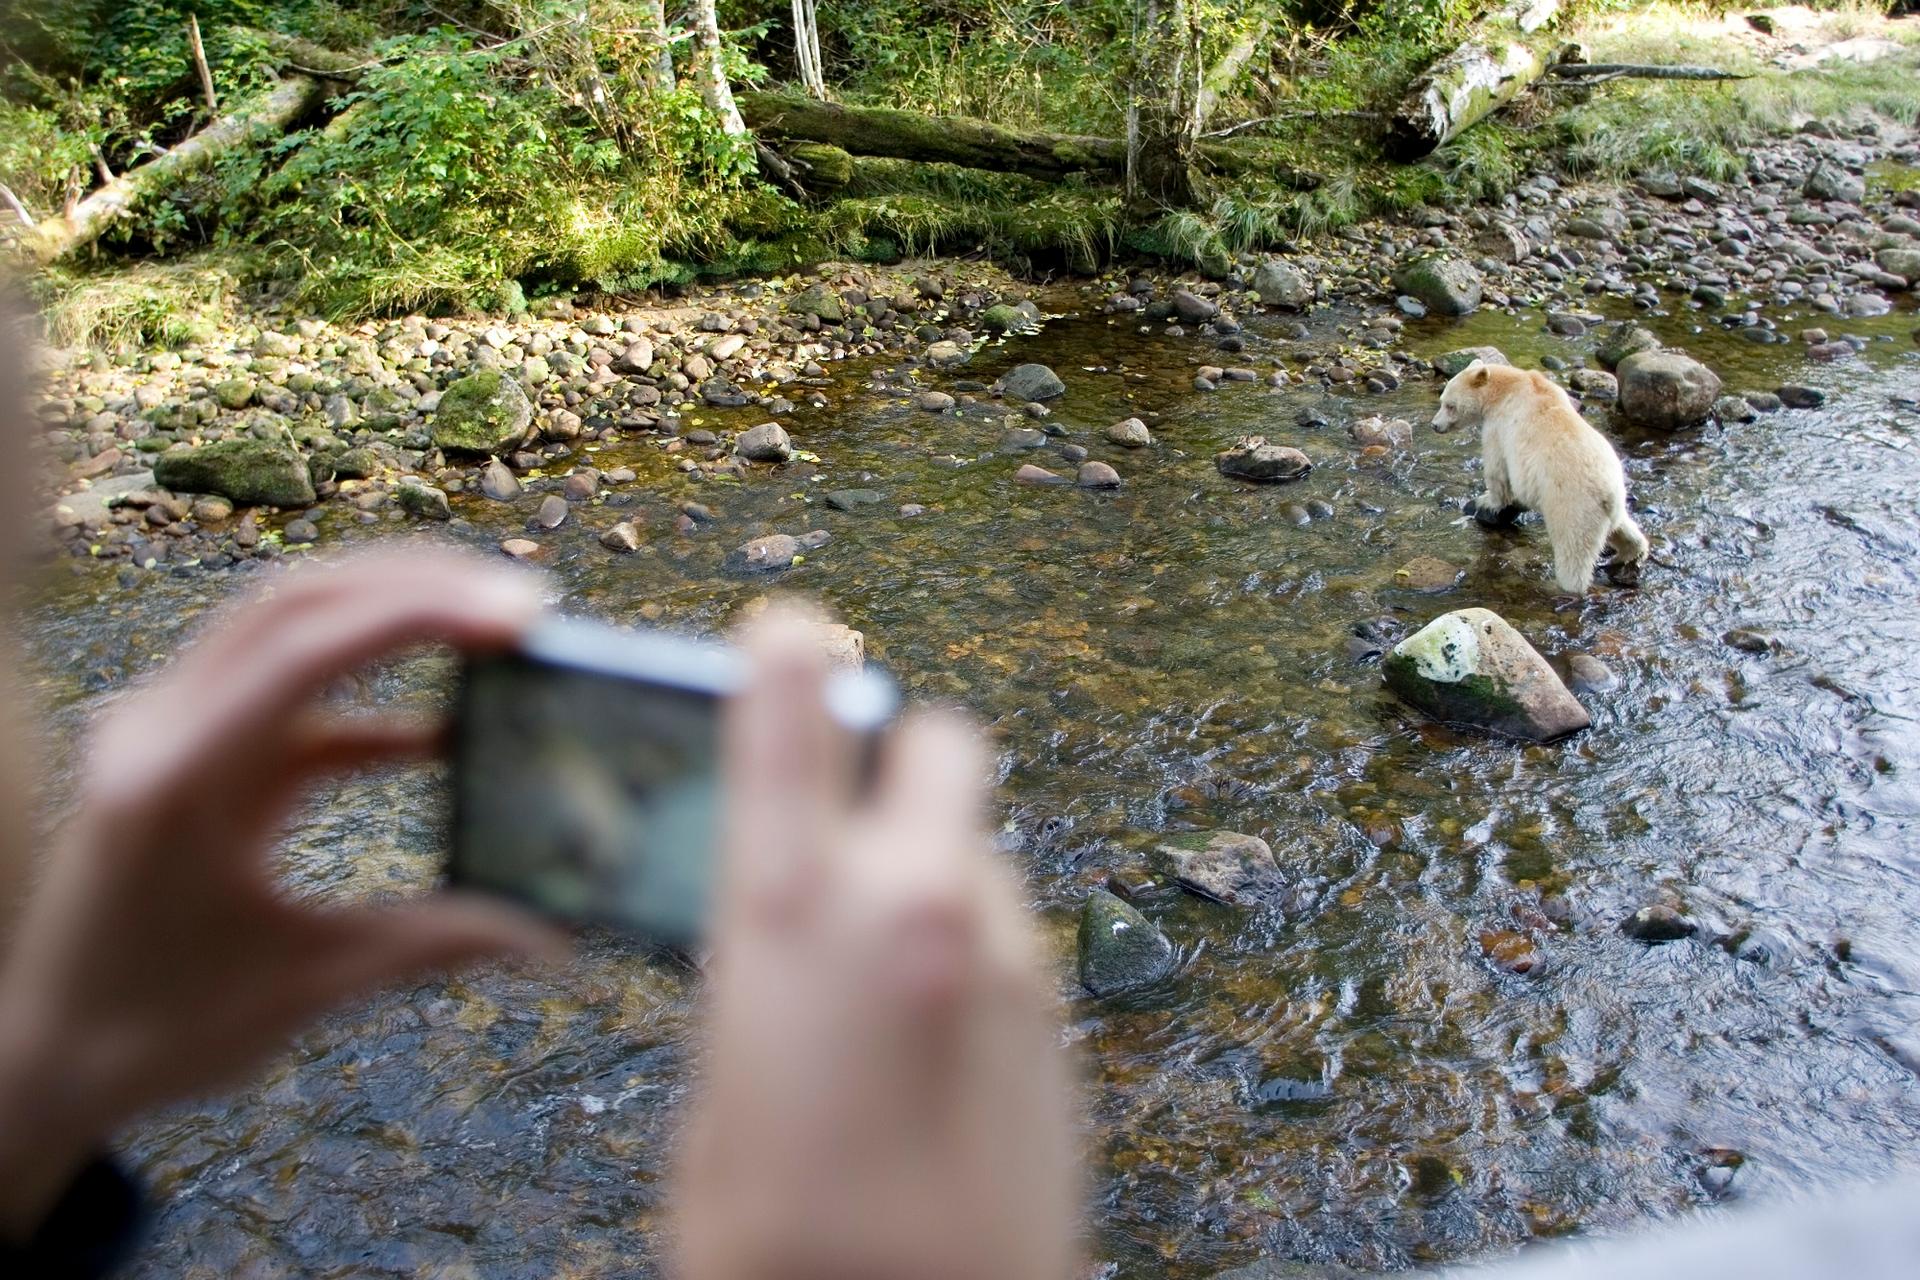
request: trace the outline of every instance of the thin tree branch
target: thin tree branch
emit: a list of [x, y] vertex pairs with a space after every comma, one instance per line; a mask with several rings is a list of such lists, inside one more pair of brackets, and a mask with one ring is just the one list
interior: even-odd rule
[[28, 229], [34, 229], [37, 224], [30, 212], [10, 188], [3, 183], [0, 183], [0, 198], [12, 211], [21, 224]]
[[210, 115], [218, 115], [218, 101], [212, 76], [205, 52], [200, 29], [196, 15], [189, 13], [188, 24], [189, 44], [195, 67], [198, 73], [206, 106]]

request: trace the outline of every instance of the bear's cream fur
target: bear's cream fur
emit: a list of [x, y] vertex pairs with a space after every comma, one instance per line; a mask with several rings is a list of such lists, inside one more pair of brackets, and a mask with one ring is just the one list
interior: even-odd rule
[[1449, 381], [1432, 424], [1435, 431], [1481, 427], [1486, 490], [1470, 509], [1489, 514], [1516, 505], [1537, 511], [1545, 520], [1554, 555], [1555, 581], [1564, 592], [1584, 595], [1604, 546], [1612, 544], [1622, 567], [1638, 565], [1648, 553], [1648, 541], [1627, 511], [1624, 469], [1607, 440], [1585, 421], [1565, 392], [1542, 374], [1504, 366], [1489, 366], [1477, 360]]

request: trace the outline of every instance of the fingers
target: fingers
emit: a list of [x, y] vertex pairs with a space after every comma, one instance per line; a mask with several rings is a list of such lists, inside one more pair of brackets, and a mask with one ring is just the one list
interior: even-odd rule
[[801, 908], [840, 840], [851, 801], [854, 749], [850, 734], [829, 716], [822, 699], [827, 667], [818, 642], [815, 619], [789, 606], [776, 604], [749, 632], [745, 645], [749, 669], [747, 685], [724, 711], [722, 757], [727, 808], [723, 849], [721, 920], [730, 919], [736, 910], [786, 912]]
[[[491, 567], [468, 556], [418, 549], [405, 553], [360, 558], [337, 568], [289, 576], [276, 595], [242, 609], [105, 725], [96, 746], [96, 781], [104, 797], [150, 790], [157, 773], [270, 767], [285, 757], [288, 731], [300, 706], [333, 678], [396, 649], [425, 640], [441, 640], [469, 649], [509, 644], [531, 621], [541, 607], [535, 578]], [[163, 751], [154, 751], [150, 730], [155, 722], [174, 726]]]
[[557, 964], [572, 954], [571, 944], [562, 932], [507, 904], [479, 896], [450, 892], [398, 906], [348, 909], [313, 916], [315, 954], [305, 961], [300, 987], [304, 997], [318, 1009], [330, 1008], [378, 988], [412, 982], [491, 960], [518, 959]]
[[442, 716], [368, 715], [342, 716], [313, 711], [292, 731], [287, 772], [296, 783], [318, 776], [390, 762], [424, 759], [436, 754], [445, 743], [448, 725]]

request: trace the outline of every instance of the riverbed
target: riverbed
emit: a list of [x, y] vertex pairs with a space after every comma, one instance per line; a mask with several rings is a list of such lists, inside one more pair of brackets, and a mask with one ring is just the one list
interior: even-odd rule
[[[579, 524], [635, 520], [643, 546], [621, 557], [585, 535], [554, 540], [544, 564], [558, 608], [712, 635], [770, 583], [727, 571], [725, 553], [760, 532], [831, 532], [779, 585], [824, 598], [916, 699], [964, 705], [990, 726], [999, 750], [1000, 855], [1017, 867], [1058, 956], [1070, 1038], [1087, 1060], [1097, 1157], [1091, 1254], [1107, 1277], [1196, 1279], [1268, 1255], [1383, 1272], [1442, 1263], [1901, 1166], [1920, 1144], [1920, 504], [1920, 363], [1911, 293], [1892, 316], [1862, 320], [1771, 310], [1784, 335], [1814, 323], [1869, 339], [1856, 358], [1816, 364], [1798, 340], [1758, 345], [1681, 302], [1640, 322], [1714, 367], [1732, 392], [1804, 383], [1826, 404], [1668, 435], [1614, 432], [1655, 557], [1637, 591], [1600, 584], [1569, 608], [1549, 582], [1543, 530], [1485, 531], [1459, 514], [1476, 485], [1477, 441], [1429, 431], [1437, 379], [1392, 389], [1191, 385], [1211, 347], [1061, 299], [1063, 314], [942, 374], [879, 357], [837, 365], [823, 398], [783, 418], [799, 447], [818, 457], [725, 484], [684, 472], [651, 438], [589, 445], [578, 461], [636, 472], [627, 506], [578, 511]], [[390, 994], [327, 1021], [254, 1086], [146, 1123], [125, 1148], [153, 1186], [159, 1213], [135, 1276], [651, 1276], [674, 1105], [688, 1087], [694, 974], [682, 963], [597, 935], [564, 974], [487, 973]], [[1519, 746], [1425, 723], [1382, 691], [1378, 668], [1347, 644], [1356, 622], [1390, 616], [1408, 628], [1469, 604], [1499, 611], [1549, 657], [1595, 656], [1619, 683], [1584, 696], [1594, 727], [1560, 746]], [[65, 730], [168, 655], [212, 605], [255, 580], [242, 569], [137, 568], [60, 562], [28, 633], [41, 695]], [[440, 857], [445, 778], [408, 770], [342, 783], [315, 797], [285, 845], [296, 891], [332, 897], [411, 892], [432, 883]], [[1072, 979], [1072, 928], [1086, 892], [1118, 882], [1181, 948], [1179, 973], [1149, 991], [1095, 1002]], [[1147, 852], [1165, 832], [1219, 828], [1267, 838], [1290, 878], [1286, 903], [1251, 913], [1189, 896], [1147, 872]], [[1068, 384], [1048, 421], [1069, 433], [1031, 453], [1003, 453], [1000, 406], [925, 414], [914, 392], [1045, 362]], [[1520, 364], [1591, 358], [1592, 339], [1550, 335], [1540, 313], [1487, 310], [1464, 320], [1409, 320], [1399, 345], [1421, 356], [1491, 342]], [[1250, 488], [1217, 475], [1211, 455], [1250, 431], [1305, 450], [1316, 466], [1296, 484]], [[1016, 487], [1014, 468], [1079, 443], [1122, 474], [1119, 491]], [[1290, 341], [1271, 318], [1248, 320], [1246, 364], [1336, 344], [1358, 317], [1330, 307]], [[421, 658], [373, 674], [349, 699], [430, 704], [444, 696], [449, 664]], [[490, 552], [530, 511], [462, 494], [447, 538]], [[1693, 937], [1654, 947], [1622, 935], [1621, 921], [1657, 901], [1695, 922]], [[1365, 457], [1346, 425], [1378, 412], [1418, 424], [1411, 450]], [[1459, 567], [1460, 584], [1436, 595], [1407, 589], [1394, 571], [1420, 555]], [[393, 535], [393, 525], [328, 521], [317, 551]], [[1107, 444], [1108, 423], [1156, 414], [1148, 450]], [[698, 409], [682, 429], [744, 429], [765, 411]], [[691, 536], [672, 527], [686, 500], [718, 516]], [[840, 512], [825, 492], [876, 489], [883, 500]], [[1500, 961], [1510, 936], [1537, 958], [1522, 975]]]

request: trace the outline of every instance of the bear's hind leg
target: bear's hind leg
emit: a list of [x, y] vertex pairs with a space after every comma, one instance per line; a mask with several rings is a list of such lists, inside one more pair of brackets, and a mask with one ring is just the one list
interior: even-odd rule
[[1548, 515], [1548, 532], [1554, 555], [1555, 581], [1562, 591], [1578, 596], [1585, 594], [1602, 550], [1608, 539], [1610, 528], [1605, 511], [1601, 510], [1583, 518]]

